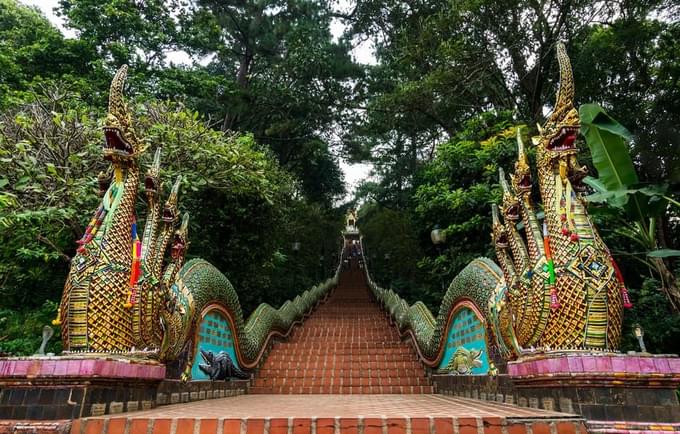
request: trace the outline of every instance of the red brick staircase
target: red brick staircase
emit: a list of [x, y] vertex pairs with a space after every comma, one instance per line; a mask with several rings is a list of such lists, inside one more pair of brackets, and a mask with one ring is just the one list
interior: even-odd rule
[[414, 351], [408, 343], [400, 341], [398, 333], [381, 312], [377, 304], [371, 300], [363, 271], [359, 269], [357, 261], [353, 260], [350, 267], [341, 274], [338, 286], [326, 302], [320, 306], [302, 326], [297, 328], [287, 341], [276, 343], [255, 378], [249, 393], [257, 394], [434, 394], [434, 387]]

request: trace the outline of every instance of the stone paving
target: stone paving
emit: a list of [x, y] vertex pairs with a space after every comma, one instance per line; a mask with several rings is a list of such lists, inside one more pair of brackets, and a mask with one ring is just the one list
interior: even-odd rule
[[[163, 406], [152, 410], [134, 412], [128, 415], [137, 418], [180, 418], [190, 416], [196, 418], [271, 418], [294, 417], [354, 417], [358, 415], [366, 417], [430, 417], [487, 417], [565, 417], [564, 413], [551, 412], [543, 410], [526, 408], [498, 403], [440, 395], [388, 395], [244, 395], [228, 398], [199, 401], [174, 405]], [[115, 414], [104, 417], [116, 417]]]
[[245, 395], [236, 397], [195, 402], [161, 407], [153, 410], [85, 419], [74, 422], [71, 434], [105, 433], [110, 434], [285, 434], [345, 434], [517, 434], [530, 432], [534, 434], [573, 433], [586, 433], [582, 419], [577, 416], [491, 402], [437, 395]]

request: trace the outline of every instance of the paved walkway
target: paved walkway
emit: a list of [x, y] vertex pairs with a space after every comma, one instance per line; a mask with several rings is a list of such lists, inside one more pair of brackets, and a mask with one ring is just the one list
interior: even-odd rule
[[70, 433], [147, 434], [160, 433], [183, 434], [336, 434], [342, 433], [363, 434], [517, 434], [530, 432], [534, 434], [569, 433], [586, 433], [581, 419], [573, 415], [483, 401], [439, 395], [243, 395], [237, 397], [209, 400], [166, 406], [147, 411], [85, 419], [75, 423]]

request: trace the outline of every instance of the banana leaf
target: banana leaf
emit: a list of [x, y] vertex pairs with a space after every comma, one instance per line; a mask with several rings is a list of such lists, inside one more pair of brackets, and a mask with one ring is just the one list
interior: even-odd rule
[[660, 250], [655, 250], [647, 253], [647, 256], [650, 257], [662, 258], [669, 257], [676, 257], [680, 256], [680, 250], [668, 249], [658, 249]]
[[624, 209], [630, 218], [641, 221], [657, 216], [664, 212], [667, 202], [663, 197], [666, 190], [666, 186], [646, 186], [640, 185], [636, 171], [628, 151], [628, 142], [633, 139], [629, 131], [609, 115], [598, 104], [585, 104], [580, 107], [579, 112], [581, 120], [581, 131], [591, 152], [593, 163], [598, 172], [598, 178], [587, 177], [585, 182], [593, 188], [596, 193], [587, 197], [590, 202], [605, 202], [611, 206]]

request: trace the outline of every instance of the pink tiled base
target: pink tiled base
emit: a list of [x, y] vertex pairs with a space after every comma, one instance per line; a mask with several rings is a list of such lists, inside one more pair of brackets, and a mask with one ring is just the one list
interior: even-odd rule
[[634, 355], [601, 353], [548, 353], [535, 356], [526, 357], [519, 360], [508, 363], [508, 375], [515, 377], [522, 377], [547, 375], [552, 376], [580, 374], [634, 375], [649, 375], [680, 376], [680, 358], [674, 355]]
[[25, 358], [0, 358], [0, 380], [22, 378], [57, 378], [61, 377], [78, 378], [87, 378], [98, 377], [145, 380], [161, 380], [165, 378], [165, 366], [157, 363], [120, 359], [103, 358], [99, 359], [93, 358], [58, 357], [29, 357]]
[[597, 434], [602, 433], [631, 434], [640, 434], [672, 432], [680, 432], [680, 423], [652, 422], [611, 421], [601, 421], [589, 420], [587, 423], [589, 433]]

